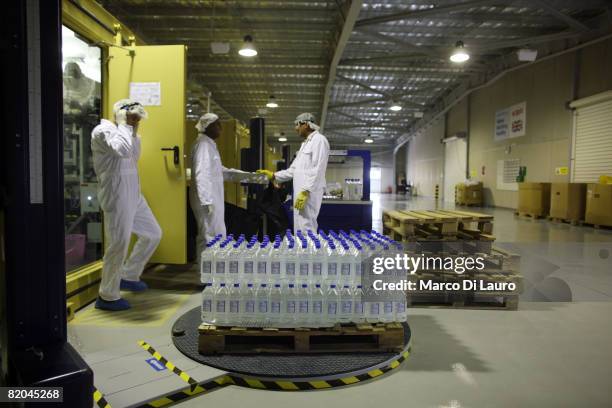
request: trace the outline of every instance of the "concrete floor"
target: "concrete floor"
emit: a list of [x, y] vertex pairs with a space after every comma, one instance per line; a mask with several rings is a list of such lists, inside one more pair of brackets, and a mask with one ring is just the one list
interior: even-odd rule
[[[409, 322], [413, 331], [413, 352], [402, 367], [381, 379], [359, 385], [326, 391], [288, 393], [252, 390], [231, 386], [185, 402], [181, 406], [197, 406], [234, 407], [242, 405], [297, 408], [314, 406], [367, 407], [374, 405], [453, 408], [468, 407], [612, 407], [612, 390], [609, 384], [612, 373], [612, 267], [612, 231], [515, 217], [510, 209], [471, 209], [495, 215], [494, 234], [497, 238], [496, 245], [521, 254], [525, 288], [518, 311], [413, 308], [409, 313]], [[185, 383], [168, 371], [156, 371], [145, 361], [152, 357], [136, 343], [144, 339], [170, 361], [200, 381], [219, 375], [221, 371], [200, 365], [184, 357], [171, 344], [169, 332], [174, 320], [183, 313], [199, 304], [198, 273], [193, 267], [175, 268], [158, 267], [144, 275], [152, 288], [146, 294], [126, 295], [136, 306], [130, 313], [105, 315], [89, 307], [79, 312], [69, 327], [70, 340], [94, 370], [96, 385], [113, 407], [125, 407], [184, 387]], [[435, 202], [423, 198], [407, 200], [402, 196], [374, 195], [374, 229], [381, 230], [381, 208], [398, 209], [420, 209], [435, 208]]]

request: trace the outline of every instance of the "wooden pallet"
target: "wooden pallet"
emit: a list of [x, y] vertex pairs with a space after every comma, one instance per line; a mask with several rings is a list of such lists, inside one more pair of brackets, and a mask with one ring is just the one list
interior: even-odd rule
[[444, 308], [475, 309], [484, 310], [518, 310], [519, 295], [493, 294], [485, 296], [476, 296], [465, 294], [454, 293], [448, 294], [443, 294], [438, 293], [434, 294], [419, 294], [409, 295], [407, 299], [407, 307]]
[[269, 328], [222, 327], [203, 324], [199, 326], [199, 336], [198, 349], [200, 354], [208, 355], [213, 354], [304, 353], [353, 352], [400, 352], [404, 346], [404, 330], [402, 325], [398, 323], [380, 324], [338, 325], [328, 328], [297, 328], [293, 329]]
[[436, 210], [433, 212], [457, 217], [459, 223], [458, 228], [459, 230], [472, 231], [479, 231], [485, 234], [491, 234], [493, 231], [493, 215], [468, 211], [456, 210]]
[[541, 219], [546, 217], [546, 216], [541, 214], [537, 214], [522, 212], [515, 212], [514, 214], [520, 217], [525, 217], [535, 219]]
[[552, 217], [548, 216], [548, 220], [555, 223], [568, 224], [572, 225], [573, 226], [581, 226], [584, 224], [584, 220], [570, 220], [562, 218]]
[[432, 233], [443, 236], [452, 236], [456, 234], [457, 230], [457, 217], [451, 215], [438, 213], [429, 210], [393, 211], [385, 211], [383, 213], [383, 223], [386, 229], [395, 233], [404, 238], [414, 237], [423, 232]]

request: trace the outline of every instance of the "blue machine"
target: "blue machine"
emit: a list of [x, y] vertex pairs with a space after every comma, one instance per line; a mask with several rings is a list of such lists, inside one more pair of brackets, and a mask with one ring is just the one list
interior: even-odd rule
[[363, 229], [369, 231], [372, 229], [372, 201], [370, 201], [370, 180], [371, 156], [369, 150], [336, 150], [330, 152], [330, 156], [362, 157], [363, 163], [363, 192], [361, 200], [350, 201], [346, 200], [323, 200], [318, 219], [318, 225], [320, 229], [326, 230], [353, 229], [358, 230]]
[[[361, 157], [363, 161], [363, 192], [361, 200], [323, 200], [317, 221], [319, 229], [327, 230], [347, 230], [352, 229], [359, 230], [363, 229], [369, 231], [372, 229], [372, 201], [370, 201], [370, 180], [371, 156], [369, 150], [331, 150], [329, 156]], [[290, 227], [293, 228], [293, 209], [291, 200], [284, 203], [284, 207], [289, 219]]]

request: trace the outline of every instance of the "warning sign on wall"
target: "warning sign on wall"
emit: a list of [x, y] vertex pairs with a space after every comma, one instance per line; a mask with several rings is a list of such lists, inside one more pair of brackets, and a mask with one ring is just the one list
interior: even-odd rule
[[526, 123], [526, 102], [523, 102], [504, 109], [497, 111], [495, 115], [495, 132], [494, 137], [495, 141], [499, 141], [512, 138], [523, 136], [525, 135]]

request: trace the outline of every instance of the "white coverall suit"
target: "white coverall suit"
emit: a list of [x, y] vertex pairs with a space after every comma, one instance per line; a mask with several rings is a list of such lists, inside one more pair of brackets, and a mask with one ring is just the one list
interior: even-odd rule
[[[224, 220], [224, 181], [238, 181], [252, 177], [251, 173], [226, 168], [222, 165], [220, 155], [216, 143], [206, 134], [200, 133], [191, 150], [192, 166], [192, 179], [190, 191], [190, 204], [198, 225], [198, 233], [196, 238], [197, 258], [199, 264], [201, 253], [205, 248], [206, 243], [211, 241], [217, 234], [226, 235], [226, 228]], [[208, 212], [206, 206], [212, 206], [212, 214]]]
[[306, 202], [305, 207], [301, 210], [294, 209], [294, 231], [300, 230], [304, 231], [309, 230], [318, 231], [317, 219], [320, 209], [324, 191], [326, 184], [325, 176], [328, 160], [330, 147], [326, 137], [317, 131], [313, 131], [302, 144], [294, 160], [289, 168], [285, 170], [279, 171], [274, 174], [275, 178], [278, 182], [284, 182], [293, 179], [293, 198], [294, 200], [301, 191], [309, 191], [309, 198]]
[[[140, 190], [137, 162], [140, 156], [140, 137], [134, 134], [133, 127], [126, 124], [116, 125], [110, 121], [104, 119], [92, 132], [91, 145], [95, 170], [98, 181], [98, 199], [104, 214], [105, 237], [108, 243], [103, 259], [103, 268], [99, 294], [102, 299], [112, 301], [120, 299], [120, 279], [138, 281], [146, 264], [157, 247], [161, 239], [162, 231]], [[129, 258], [126, 260], [132, 232], [139, 237]]]

